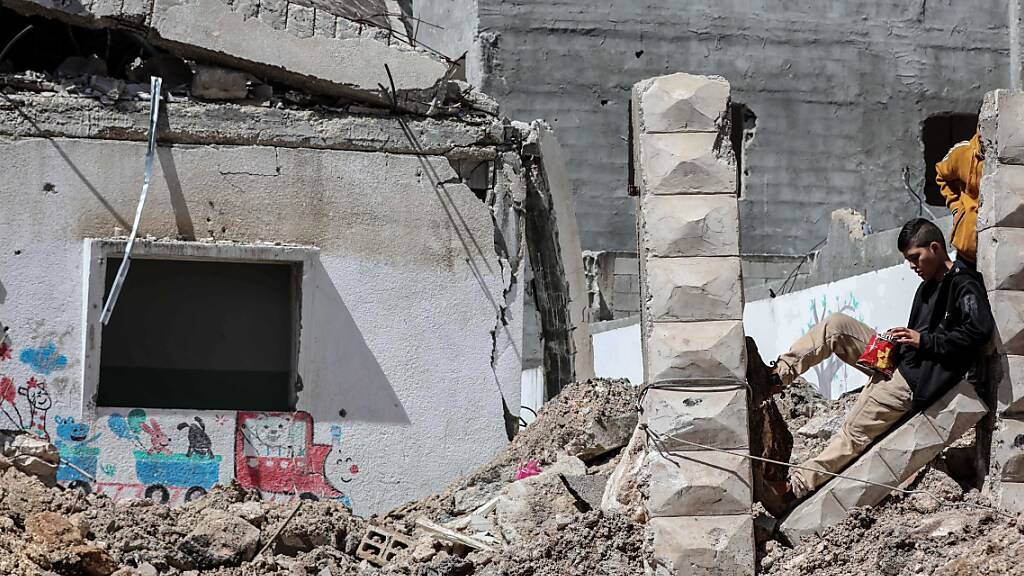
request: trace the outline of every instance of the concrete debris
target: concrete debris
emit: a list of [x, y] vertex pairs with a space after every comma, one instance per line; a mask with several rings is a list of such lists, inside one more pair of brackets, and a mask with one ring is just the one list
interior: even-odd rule
[[56, 476], [60, 461], [59, 453], [56, 447], [43, 439], [27, 434], [19, 434], [13, 438], [13, 441], [6, 445], [3, 452], [4, 460], [0, 465], [0, 469], [12, 465], [21, 472], [36, 477], [46, 485], [51, 486], [56, 485]]
[[[510, 576], [584, 574], [640, 576], [651, 570], [651, 547], [644, 526], [620, 514], [591, 508], [618, 456], [616, 449], [584, 462], [574, 454], [594, 450], [601, 427], [595, 421], [614, 422], [635, 418], [636, 389], [622, 381], [593, 380], [572, 385], [541, 409], [537, 419], [489, 464], [458, 481], [445, 492], [407, 505], [369, 522], [354, 516], [340, 502], [307, 500], [297, 509], [294, 502], [264, 501], [258, 491], [246, 489], [236, 483], [216, 487], [204, 496], [173, 509], [146, 499], [111, 500], [104, 496], [48, 486], [12, 466], [0, 472], [0, 573], [7, 575], [70, 574], [93, 576], [228, 576], [312, 574], [338, 576], [490, 575]], [[53, 459], [47, 444], [27, 437], [9, 442], [8, 451], [17, 442], [27, 456]], [[539, 461], [540, 475], [513, 482], [514, 470], [530, 456]]]
[[242, 100], [248, 97], [249, 91], [249, 83], [255, 79], [249, 74], [234, 70], [218, 67], [200, 65], [196, 67], [195, 72], [192, 78], [190, 92], [193, 97], [209, 100]]

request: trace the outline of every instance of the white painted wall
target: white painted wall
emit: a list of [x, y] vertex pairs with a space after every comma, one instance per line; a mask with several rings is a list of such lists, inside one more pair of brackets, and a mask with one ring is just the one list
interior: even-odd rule
[[[643, 364], [639, 317], [639, 316], [628, 318], [626, 322], [616, 320], [591, 325], [594, 351], [594, 367], [596, 375], [603, 378], [628, 378], [633, 385], [639, 386], [643, 384]], [[606, 324], [615, 326], [602, 326]]]
[[[776, 297], [747, 303], [744, 312], [745, 333], [756, 341], [762, 358], [767, 362], [776, 358], [818, 321], [833, 312], [843, 312], [866, 323], [879, 331], [906, 324], [914, 295], [921, 281], [906, 264], [875, 271]], [[845, 392], [863, 386], [868, 380], [863, 373], [851, 368], [833, 356], [828, 360], [803, 376], [829, 398], [835, 398]]]
[[[301, 339], [298, 364], [303, 383], [296, 415], [144, 410], [97, 408], [83, 392], [84, 348], [98, 345], [96, 329], [86, 330], [87, 270], [97, 263], [84, 261], [85, 240], [125, 233], [140, 191], [145, 144], [56, 138], [0, 140], [0, 322], [10, 327], [10, 356], [0, 360], [0, 427], [11, 427], [6, 414], [29, 425], [31, 411], [18, 386], [34, 392], [45, 386], [52, 403], [35, 416], [46, 416], [46, 434], [63, 445], [64, 454], [96, 476], [95, 488], [118, 496], [136, 496], [161, 480], [179, 501], [189, 486], [231, 479], [239, 466], [259, 463], [257, 483], [272, 495], [283, 492], [268, 481], [286, 467], [305, 466], [314, 473], [292, 478], [295, 490], [338, 498], [343, 491], [359, 513], [377, 512], [425, 495], [491, 458], [506, 442], [500, 389], [510, 407], [519, 406], [520, 368], [514, 361], [492, 366], [493, 336], [507, 283], [493, 247], [493, 224], [488, 208], [466, 187], [449, 184], [439, 193], [430, 176], [449, 182], [456, 177], [446, 159], [372, 153], [262, 147], [177, 146], [160, 150], [140, 234], [169, 239], [193, 230], [195, 235], [245, 243], [284, 242], [320, 249], [304, 271]], [[194, 423], [201, 416], [215, 457], [187, 458], [188, 432], [177, 425]], [[147, 455], [152, 448], [152, 418], [167, 437], [167, 455]], [[522, 335], [521, 309], [506, 310], [508, 338]], [[257, 455], [240, 440], [242, 432], [267, 438]], [[276, 438], [256, 430], [264, 425], [285, 431]]]

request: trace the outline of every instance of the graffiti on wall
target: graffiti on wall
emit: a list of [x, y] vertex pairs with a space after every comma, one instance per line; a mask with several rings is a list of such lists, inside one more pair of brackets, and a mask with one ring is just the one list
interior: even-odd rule
[[[155, 418], [149, 417], [143, 409], [133, 409], [125, 415], [114, 413], [107, 417], [107, 426], [116, 437], [129, 443], [136, 482], [127, 484], [107, 482], [100, 487], [105, 493], [140, 492], [142, 496], [166, 503], [173, 500], [190, 501], [204, 494], [219, 481], [222, 457], [213, 453], [211, 441], [202, 418], [195, 416], [192, 422], [180, 422], [176, 427], [176, 434], [182, 435], [187, 441], [187, 449], [177, 452], [171, 449], [172, 439]], [[103, 471], [112, 477], [116, 472], [116, 468]]]
[[332, 444], [316, 444], [313, 440], [313, 418], [306, 412], [283, 413], [277, 412], [238, 412], [236, 419], [235, 478], [244, 486], [273, 494], [297, 494], [305, 498], [322, 498], [335, 499], [351, 507], [351, 501], [344, 488], [359, 471], [359, 467], [342, 450], [342, 426], [336, 425], [331, 428]]
[[[33, 375], [26, 379], [24, 385], [16, 385], [14, 379], [6, 373], [0, 374], [0, 410], [7, 422], [15, 428], [27, 431], [47, 440], [52, 440], [48, 425], [48, 414], [53, 405], [53, 401], [47, 387], [47, 382], [42, 378], [64, 369], [68, 363], [67, 357], [59, 353], [54, 342], [49, 342], [37, 348], [24, 348], [19, 355], [19, 360], [32, 371]], [[6, 328], [0, 336], [0, 362], [7, 362], [12, 360], [12, 343]]]
[[61, 463], [57, 473], [57, 481], [70, 487], [88, 490], [91, 482], [95, 480], [100, 450], [94, 443], [101, 437], [101, 433], [90, 435], [91, 426], [87, 423], [75, 421], [74, 417], [64, 417], [56, 416], [54, 420], [57, 436], [55, 444], [60, 453]]

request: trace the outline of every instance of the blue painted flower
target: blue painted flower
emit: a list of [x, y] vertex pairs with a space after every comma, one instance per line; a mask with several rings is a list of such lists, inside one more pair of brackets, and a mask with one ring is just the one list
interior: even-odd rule
[[56, 345], [51, 342], [38, 348], [28, 348], [21, 350], [20, 357], [21, 362], [30, 366], [34, 372], [47, 375], [56, 370], [61, 370], [65, 368], [68, 362], [65, 356], [57, 353]]

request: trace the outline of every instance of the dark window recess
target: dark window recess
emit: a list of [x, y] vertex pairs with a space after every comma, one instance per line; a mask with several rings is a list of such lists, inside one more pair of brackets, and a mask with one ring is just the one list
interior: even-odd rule
[[[103, 329], [97, 404], [101, 406], [217, 410], [290, 411], [295, 406], [293, 379], [297, 337], [299, 265], [278, 264], [142, 259], [134, 259], [110, 321]], [[107, 258], [105, 295], [109, 291], [121, 259]]]
[[738, 103], [732, 103], [730, 107], [730, 140], [734, 152], [736, 167], [736, 189], [737, 197], [741, 196], [743, 181], [749, 175], [744, 165], [744, 157], [745, 147], [754, 137], [756, 125], [756, 115], [746, 105]]
[[922, 139], [924, 147], [925, 175], [925, 184], [924, 189], [926, 202], [930, 205], [939, 206], [944, 206], [945, 202], [936, 183], [936, 172], [935, 165], [943, 159], [953, 145], [959, 142], [971, 139], [976, 132], [978, 121], [978, 114], [943, 114], [929, 117], [924, 121], [922, 129]]

